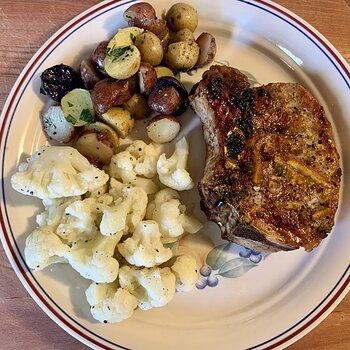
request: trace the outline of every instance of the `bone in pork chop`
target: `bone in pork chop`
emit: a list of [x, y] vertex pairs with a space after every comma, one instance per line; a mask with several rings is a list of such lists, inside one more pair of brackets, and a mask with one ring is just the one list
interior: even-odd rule
[[204, 75], [190, 98], [192, 108], [202, 121], [207, 150], [206, 164], [203, 177], [198, 186], [201, 199], [201, 206], [208, 219], [218, 224], [223, 238], [252, 249], [267, 251], [292, 250], [303, 247], [310, 252], [332, 229], [338, 204], [341, 172], [339, 165], [339, 158], [332, 135], [330, 123], [326, 118], [323, 109], [314, 97], [302, 85], [295, 83], [271, 83], [260, 87], [250, 88], [248, 80], [239, 70], [224, 66], [212, 66]]

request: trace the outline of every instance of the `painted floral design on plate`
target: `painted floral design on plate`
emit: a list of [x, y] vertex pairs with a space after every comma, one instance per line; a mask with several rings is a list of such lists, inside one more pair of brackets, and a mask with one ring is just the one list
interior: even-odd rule
[[253, 250], [239, 246], [233, 243], [224, 243], [213, 248], [207, 255], [205, 259], [205, 263], [200, 267], [200, 275], [196, 285], [197, 289], [203, 289], [206, 287], [214, 287], [218, 285], [220, 277], [231, 278], [237, 278], [243, 275], [253, 268], [259, 265], [259, 263], [265, 259], [269, 254]]

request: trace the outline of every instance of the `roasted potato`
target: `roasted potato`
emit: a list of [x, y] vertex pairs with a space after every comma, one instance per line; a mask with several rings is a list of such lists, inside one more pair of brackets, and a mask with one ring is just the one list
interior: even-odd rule
[[121, 80], [129, 78], [135, 74], [138, 70], [140, 66], [141, 60], [141, 55], [139, 51], [136, 46], [132, 45], [127, 45], [109, 49], [107, 46], [106, 56], [104, 62], [105, 71], [110, 77]]
[[117, 81], [109, 78], [99, 81], [94, 87], [91, 93], [93, 104], [95, 109], [98, 114], [103, 114], [110, 108], [115, 105], [120, 105], [129, 100], [137, 90], [138, 82], [136, 76], [133, 76], [128, 79]]
[[213, 61], [216, 54], [217, 47], [216, 46], [215, 38], [209, 33], [204, 32], [199, 35], [196, 41], [200, 49], [200, 52], [199, 57], [195, 66], [195, 67], [199, 67], [199, 68], [209, 64]]
[[139, 87], [141, 93], [145, 93], [146, 92], [151, 88], [153, 87], [157, 80], [157, 74], [155, 68], [150, 64], [146, 62], [142, 62], [138, 71]]
[[80, 126], [88, 124], [94, 122], [95, 116], [95, 112], [92, 99], [89, 91], [84, 89], [79, 89], [79, 88], [71, 91], [64, 96], [61, 100], [61, 107], [65, 117], [67, 121], [76, 126]]
[[134, 120], [131, 115], [129, 111], [123, 108], [119, 107], [111, 107], [107, 112], [103, 113], [100, 117], [101, 119], [115, 130], [121, 138], [126, 138], [133, 128], [134, 126]]
[[121, 27], [109, 42], [108, 41], [107, 50], [117, 48], [122, 46], [133, 45], [135, 42], [136, 37], [140, 34], [143, 33], [143, 30], [137, 27], [133, 26], [130, 27], [122, 28]]
[[164, 76], [169, 76], [174, 77], [174, 73], [167, 67], [163, 66], [159, 66], [155, 67], [157, 78], [166, 77]]
[[143, 119], [147, 118], [151, 114], [151, 110], [148, 105], [147, 102], [146, 98], [142, 95], [138, 93], [135, 93], [127, 102], [123, 103], [123, 108], [124, 108], [130, 112], [132, 117], [135, 119]]
[[166, 25], [166, 21], [162, 19], [156, 18], [156, 13], [153, 7], [148, 3], [144, 2], [140, 2], [129, 7], [124, 13], [123, 17], [127, 22], [129, 26], [135, 26], [146, 30], [158, 35], [165, 29]]
[[137, 36], [135, 42], [136, 47], [138, 48], [141, 54], [141, 61], [149, 63], [153, 66], [159, 65], [163, 58], [163, 54], [164, 54], [162, 45], [160, 39], [153, 33], [149, 31], [145, 31], [145, 32]]
[[160, 40], [164, 51], [166, 48], [169, 44], [171, 40], [171, 35], [170, 31], [168, 27], [164, 27], [166, 28], [158, 35], [158, 37]]
[[165, 116], [163, 115], [159, 115], [151, 119], [146, 129], [147, 131], [147, 135], [153, 142], [158, 143], [166, 143], [172, 141], [178, 134], [181, 128], [181, 123], [173, 116], [169, 115]]
[[92, 61], [100, 71], [105, 72], [104, 67], [104, 61], [106, 53], [107, 45], [108, 45], [108, 41], [101, 41], [96, 48], [92, 53], [90, 58], [91, 58]]
[[175, 3], [167, 12], [165, 18], [168, 26], [172, 31], [177, 32], [182, 29], [187, 28], [193, 33], [197, 27], [198, 23], [198, 14], [196, 10], [191, 6], [187, 4], [183, 3]]
[[101, 80], [101, 76], [93, 63], [90, 59], [87, 59], [82, 61], [79, 68], [80, 71], [80, 75], [86, 89], [91, 90], [97, 82]]
[[195, 38], [193, 34], [188, 28], [184, 28], [175, 33], [171, 40], [172, 44], [173, 43], [181, 41], [186, 41], [190, 42], [195, 41]]
[[157, 89], [149, 95], [148, 100], [148, 106], [154, 111], [166, 115], [170, 115], [176, 112], [179, 108], [181, 104], [181, 97], [178, 91], [175, 87], [171, 86], [166, 86], [161, 88]]
[[166, 63], [169, 68], [175, 71], [187, 71], [193, 68], [197, 62], [199, 57], [200, 50], [198, 44], [194, 41], [179, 41], [181, 42], [176, 42], [169, 45], [166, 50], [164, 57]]
[[119, 145], [119, 139], [117, 134], [112, 128], [105, 124], [100, 122], [96, 122], [87, 126], [85, 126], [82, 133], [76, 141], [75, 144], [75, 148], [83, 155], [93, 164], [100, 167], [105, 164], [109, 164], [112, 156], [114, 155]]
[[42, 118], [42, 122], [44, 131], [49, 138], [58, 142], [64, 144], [68, 143], [73, 140], [76, 135], [79, 128], [74, 127], [74, 125], [67, 121], [60, 106], [51, 106], [43, 113]]

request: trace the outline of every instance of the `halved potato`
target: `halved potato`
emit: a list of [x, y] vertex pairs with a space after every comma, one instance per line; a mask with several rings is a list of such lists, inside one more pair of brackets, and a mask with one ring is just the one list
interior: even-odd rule
[[160, 115], [153, 118], [149, 123], [147, 127], [147, 135], [153, 142], [158, 143], [166, 143], [172, 141], [178, 134], [181, 128], [181, 124], [176, 117], [168, 115]]
[[101, 119], [115, 130], [121, 138], [126, 138], [129, 133], [130, 133], [134, 126], [134, 120], [131, 115], [129, 111], [123, 108], [119, 107], [111, 107], [107, 112], [103, 113], [100, 117]]
[[209, 64], [213, 61], [216, 54], [217, 47], [216, 46], [215, 38], [209, 33], [204, 32], [199, 35], [199, 36], [196, 41], [200, 49], [200, 53], [196, 64], [195, 67], [199, 67], [199, 68]]
[[85, 126], [83, 131], [75, 143], [75, 148], [83, 155], [93, 164], [97, 166], [100, 166], [104, 164], [109, 164], [112, 157], [115, 153], [119, 145], [119, 139], [117, 134], [112, 128], [105, 124], [100, 122], [96, 122], [87, 126]]
[[141, 62], [141, 55], [139, 49], [134, 45], [127, 45], [125, 46], [113, 47], [106, 50], [106, 56], [104, 62], [104, 67], [107, 74], [111, 77], [120, 80], [129, 78], [135, 74], [138, 70], [140, 66]]
[[155, 66], [156, 75], [157, 73], [157, 78], [166, 77], [164, 76], [169, 76], [174, 77], [174, 73], [168, 67], [164, 66], [157, 66], [156, 68]]
[[122, 46], [125, 46], [134, 44], [137, 36], [142, 33], [144, 32], [144, 30], [140, 28], [133, 26], [132, 27], [128, 27], [119, 29], [112, 39], [109, 42], [107, 46], [107, 50]]

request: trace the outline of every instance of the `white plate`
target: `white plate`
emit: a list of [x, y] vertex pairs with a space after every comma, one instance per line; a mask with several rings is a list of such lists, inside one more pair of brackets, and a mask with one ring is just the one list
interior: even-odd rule
[[[350, 274], [349, 256], [350, 236], [348, 232], [350, 224], [349, 209], [350, 205], [349, 174], [350, 154], [347, 150], [350, 130], [350, 71], [348, 65], [327, 40], [308, 24], [287, 10], [269, 1], [245, 1], [227, 0], [205, 1], [193, 0], [193, 4], [199, 11], [201, 21], [197, 32], [208, 31], [214, 34], [218, 43], [218, 60], [252, 73], [260, 83], [283, 81], [297, 81], [305, 85], [318, 98], [332, 122], [342, 161], [343, 176], [341, 201], [336, 225], [331, 235], [312, 253], [301, 251], [274, 253], [238, 279], [219, 276], [219, 284], [214, 288], [197, 289], [192, 293], [177, 294], [174, 300], [166, 307], [145, 312], [137, 311], [132, 319], [113, 325], [98, 324], [92, 321], [83, 291], [88, 284], [66, 265], [57, 265], [35, 274], [29, 271], [23, 259], [24, 238], [34, 227], [34, 215], [40, 203], [16, 193], [10, 188], [9, 179], [16, 169], [18, 163], [45, 141], [38, 117], [48, 99], [39, 95], [40, 73], [47, 67], [63, 62], [77, 66], [81, 57], [89, 54], [98, 42], [111, 37], [118, 27], [125, 26], [121, 14], [133, 1], [122, 2], [110, 1], [100, 3], [71, 21], [46, 42], [28, 64], [17, 81], [8, 99], [2, 114], [1, 137], [2, 168], [1, 209], [2, 241], [13, 267], [24, 286], [45, 312], [65, 330], [84, 343], [94, 348], [109, 349], [191, 349], [195, 348], [206, 349], [261, 349], [284, 348], [308, 332], [330, 313], [349, 290]], [[191, 169], [198, 182], [203, 167], [204, 149], [199, 120], [189, 112], [183, 119], [183, 133], [187, 134], [191, 144]], [[196, 248], [204, 259], [213, 244], [221, 243], [215, 238], [219, 229], [210, 223], [204, 230], [215, 242], [205, 246], [203, 238]], [[171, 6], [170, 1], [156, 1], [157, 13]], [[195, 191], [184, 196], [187, 202], [199, 202]], [[181, 75], [185, 82], [198, 80], [201, 72], [194, 76]]]

